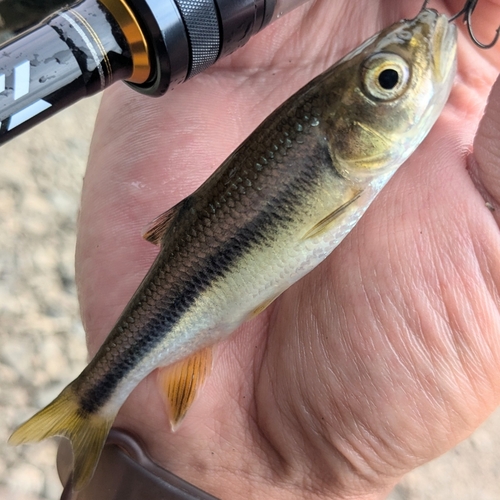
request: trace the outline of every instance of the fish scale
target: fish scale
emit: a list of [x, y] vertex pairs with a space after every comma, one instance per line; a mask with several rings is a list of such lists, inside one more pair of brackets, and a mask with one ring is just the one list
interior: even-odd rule
[[290, 98], [258, 127], [197, 191], [156, 219], [145, 235], [146, 239], [161, 246], [158, 256], [99, 351], [81, 374], [52, 402], [14, 432], [9, 441], [14, 444], [37, 441], [53, 435], [64, 435], [72, 441], [74, 453], [74, 487], [79, 490], [90, 480], [108, 432], [121, 405], [140, 381], [158, 367], [158, 389], [164, 393], [173, 429], [179, 425], [211, 369], [210, 347], [236, 329], [241, 323], [261, 312], [280, 294], [325, 259], [355, 225], [382, 187], [425, 137], [448, 98], [455, 70], [456, 33], [445, 17], [425, 8], [415, 19], [401, 21], [378, 33]]

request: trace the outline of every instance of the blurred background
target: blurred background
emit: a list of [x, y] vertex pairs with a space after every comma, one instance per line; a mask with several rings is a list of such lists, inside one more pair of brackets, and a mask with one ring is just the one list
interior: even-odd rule
[[[62, 491], [55, 468], [56, 444], [53, 440], [36, 445], [11, 448], [5, 444], [13, 428], [51, 400], [85, 367], [86, 357], [84, 333], [79, 317], [74, 275], [74, 257], [76, 226], [81, 187], [99, 97], [94, 97], [80, 102], [0, 148], [0, 500], [57, 500]], [[469, 438], [447, 454], [406, 476], [390, 495], [389, 500], [500, 500], [500, 410], [497, 410], [484, 425]], [[0, 0], [0, 40], [6, 40], [24, 26], [33, 24], [63, 3], [59, 0]]]
[[0, 0], [0, 42], [4, 41], [10, 38], [14, 35], [37, 23], [52, 12], [69, 3], [67, 0]]

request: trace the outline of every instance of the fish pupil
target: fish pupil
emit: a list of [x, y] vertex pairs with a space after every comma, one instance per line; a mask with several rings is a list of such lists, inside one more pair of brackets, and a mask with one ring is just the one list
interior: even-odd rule
[[397, 84], [399, 80], [399, 75], [397, 71], [393, 69], [385, 69], [379, 74], [378, 79], [380, 85], [383, 89], [388, 90], [392, 90]]

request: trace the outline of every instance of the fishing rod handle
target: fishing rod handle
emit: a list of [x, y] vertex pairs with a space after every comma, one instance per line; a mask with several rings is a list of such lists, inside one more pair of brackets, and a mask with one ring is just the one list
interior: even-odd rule
[[101, 91], [118, 80], [124, 80], [135, 90], [151, 96], [159, 96], [209, 67], [220, 58], [233, 52], [247, 43], [251, 37], [275, 20], [309, 0], [82, 0], [56, 12], [28, 31], [0, 46], [0, 145], [58, 111], [85, 97]]

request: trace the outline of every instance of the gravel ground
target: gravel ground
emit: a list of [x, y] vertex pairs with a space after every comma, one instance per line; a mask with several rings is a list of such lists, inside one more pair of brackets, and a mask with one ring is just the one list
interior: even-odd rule
[[[53, 441], [16, 448], [6, 447], [6, 440], [14, 427], [52, 399], [85, 365], [84, 333], [79, 318], [74, 279], [75, 228], [81, 185], [98, 98], [91, 98], [81, 102], [4, 146], [0, 150], [0, 298], [0, 500], [23, 500], [58, 499], [61, 489], [54, 466], [56, 446]], [[500, 409], [469, 439], [447, 454], [405, 477], [390, 496], [390, 500], [500, 500]]]
[[30, 500], [59, 498], [61, 489], [54, 465], [56, 446], [54, 441], [47, 441], [35, 446], [7, 447], [6, 441], [14, 427], [50, 401], [84, 367], [86, 354], [83, 329], [79, 317], [74, 278], [74, 258], [76, 223], [82, 181], [98, 100], [93, 98], [81, 102], [1, 147], [0, 154], [0, 292], [0, 500]]

